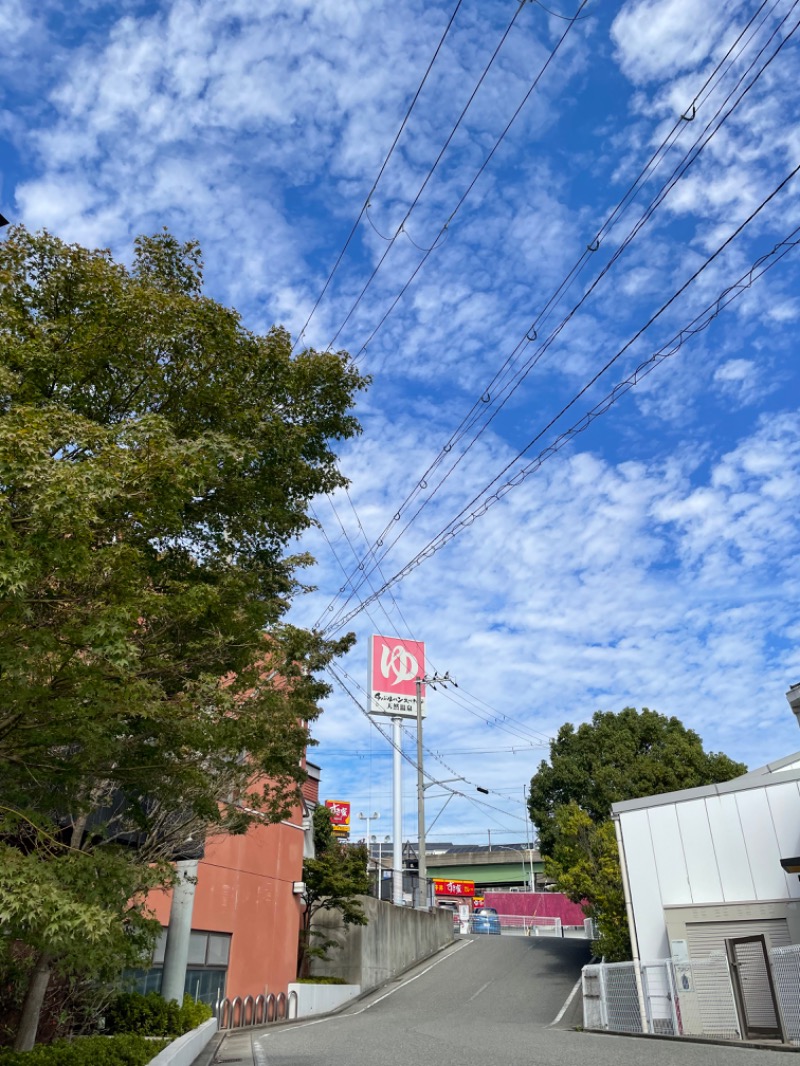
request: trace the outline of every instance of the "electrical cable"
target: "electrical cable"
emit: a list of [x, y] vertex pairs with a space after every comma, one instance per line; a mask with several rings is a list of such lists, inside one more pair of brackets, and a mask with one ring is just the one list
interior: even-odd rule
[[325, 350], [330, 350], [355, 312], [378, 273], [426, 188], [457, 131], [503, 46], [525, 4], [525, 0], [521, 1], [503, 33], [488, 63], [480, 75], [466, 103], [432, 165], [429, 169], [396, 231], [350, 309]]
[[[743, 79], [752, 69], [756, 61], [764, 52], [766, 44], [760, 50], [757, 57], [753, 61], [717, 110], [715, 115], [695, 141], [689, 151], [685, 154], [681, 163], [674, 169], [670, 178], [650, 204], [623, 242], [619, 246], [609, 262], [600, 273], [578, 303], [551, 334], [540, 348], [533, 360], [529, 360], [523, 372], [527, 373], [534, 364], [553, 342], [570, 319], [575, 313], [626, 248], [665, 197], [668, 192], [685, 172], [700, 152], [708, 143], [724, 122], [741, 102], [744, 97], [750, 90], [798, 28], [796, 24], [789, 34], [783, 38], [775, 52], [771, 55], [765, 64], [743, 91], [735, 102], [728, 110], [713, 130], [711, 128], [735, 90], [741, 85]], [[428, 469], [418, 485], [427, 487], [427, 477], [441, 459], [445, 455], [451, 450], [454, 439], [458, 439], [456, 432]], [[376, 542], [378, 546], [383, 546], [386, 535], [393, 524], [399, 519], [401, 511], [415, 495], [417, 490], [413, 490]], [[469, 449], [468, 447], [457, 459], [448, 473], [430, 495], [426, 502], [430, 501], [446, 479], [450, 475]], [[406, 524], [401, 532], [389, 546], [384, 553], [384, 557], [397, 542], [402, 534], [418, 516], [422, 508], [420, 508]], [[795, 0], [790, 9], [781, 21], [780, 25], [774, 30], [769, 39], [771, 41], [781, 28], [799, 0]], [[699, 100], [712, 78], [713, 74], [707, 78], [700, 91], [695, 96], [695, 101]], [[519, 385], [522, 375], [518, 372], [516, 383], [503, 402], [506, 402], [508, 398]], [[486, 422], [484, 429], [488, 426], [501, 408], [496, 406], [491, 416]], [[599, 232], [600, 234], [618, 212], [618, 207], [611, 215]], [[626, 197], [630, 196], [631, 192], [641, 180], [641, 174], [627, 192]], [[642, 173], [643, 174], [647, 171], [657, 153], [654, 154]], [[738, 42], [745, 31], [752, 23], [753, 19], [737, 38]], [[476, 403], [473, 407], [473, 412], [481, 407], [481, 403]], [[528, 333], [520, 344], [524, 345], [526, 339], [531, 340]], [[473, 440], [473, 444], [484, 430], [481, 430]], [[352, 599], [352, 593], [340, 610]], [[756, 15], [760, 13], [764, 6], [763, 2]], [[726, 54], [727, 58], [731, 53], [732, 45]], [[710, 135], [702, 139], [711, 129]], [[329, 625], [336, 619], [329, 619]], [[520, 349], [519, 343], [514, 354]], [[329, 606], [327, 610], [331, 612], [333, 608]], [[462, 424], [462, 428], [467, 420], [463, 420]], [[325, 612], [320, 618], [320, 625]], [[693, 107], [696, 112], [696, 107], [693, 102]], [[356, 586], [353, 593], [358, 591]]]
[[444, 236], [477, 182], [501, 145], [508, 133], [561, 47], [588, 0], [582, 0], [577, 11], [553, 48], [509, 120], [444, 224], [440, 229], [431, 246], [425, 254], [359, 350], [353, 360], [357, 363], [413, 282]]
[[[398, 751], [402, 758], [416, 770], [417, 762], [403, 750], [402, 745], [396, 746], [391, 736], [387, 734], [368, 712], [344, 681], [336, 667], [328, 665], [327, 670], [330, 675], [345, 692], [361, 713], [380, 734], [393, 750]], [[445, 790], [463, 798], [468, 799], [475, 804], [500, 813], [516, 820], [523, 820], [484, 801], [475, 799], [446, 783], [437, 782], [435, 778], [423, 768], [423, 776], [430, 779], [430, 784], [436, 784]], [[363, 688], [343, 670], [342, 674], [363, 692]], [[461, 775], [455, 774], [462, 780], [476, 788], [478, 787]], [[451, 772], [456, 773], [449, 767], [445, 767]]]
[[366, 211], [403, 132], [436, 60], [464, 0], [457, 0], [446, 27], [439, 41], [391, 145], [379, 169], [378, 173], [343, 246], [326, 280], [324, 285], [292, 347], [292, 353], [303, 337], [339, 266]]
[[[471, 428], [477, 420], [471, 417], [477, 411], [483, 411], [487, 396], [491, 396], [494, 391], [494, 386], [507, 366], [516, 356], [526, 341], [532, 340], [531, 333], [536, 334], [536, 327], [539, 323], [544, 313], [556, 303], [570, 285], [590, 254], [587, 248], [553, 295], [548, 301], [543, 310], [526, 332], [522, 342], [518, 344], [482, 395], [439, 453], [437, 457], [425, 472], [414, 490], [408, 495], [391, 521], [384, 530], [378, 539], [377, 546], [382, 546], [383, 541], [394, 523], [399, 520], [402, 511], [423, 489], [427, 487], [426, 480], [443, 459], [464, 434], [465, 428]], [[672, 142], [675, 133], [685, 125], [683, 119], [679, 118], [668, 135], [662, 141], [632, 184], [598, 231], [594, 242], [598, 241], [611, 229], [633, 200], [638, 190], [646, 178], [656, 170], [667, 149]], [[697, 109], [702, 103], [704, 94], [724, 65], [732, 56], [736, 48], [766, 6], [767, 0], [763, 0], [761, 5], [741, 31], [693, 98], [690, 108], [695, 116]], [[780, 1], [775, 0], [770, 10], [754, 32], [753, 36], [761, 27]], [[743, 46], [742, 51], [749, 45], [752, 36]], [[781, 26], [788, 16], [789, 11], [780, 24]], [[632, 238], [630, 234], [626, 240], [628, 244]], [[752, 69], [753, 62], [745, 73]], [[322, 621], [322, 616], [318, 620], [318, 626]], [[694, 142], [693, 148], [697, 146], [698, 141]], [[454, 466], [461, 462], [460, 457]], [[734, 60], [730, 61], [729, 70]], [[731, 97], [729, 92], [726, 102]], [[775, 30], [769, 40], [775, 35]], [[763, 53], [763, 47], [758, 56]], [[706, 131], [710, 128], [707, 124]]]
[[[796, 176], [800, 169], [798, 165], [783, 180], [690, 277], [606, 363], [592, 378], [503, 469], [497, 476], [408, 563], [389, 580], [394, 585], [480, 516], [509, 491], [524, 480], [577, 434], [584, 431], [595, 419], [606, 412], [623, 395], [666, 359], [677, 353], [690, 338], [705, 329], [721, 312], [799, 243], [795, 238], [797, 229], [756, 261], [748, 272], [727, 288], [685, 327], [641, 364], [576, 423], [561, 434], [524, 467], [519, 470], [475, 510], [465, 515], [466, 511], [485, 495], [597, 381], [719, 256], [760, 213]], [[362, 611], [360, 604], [336, 623], [339, 629]], [[382, 595], [385, 590], [381, 588], [376, 595]]]

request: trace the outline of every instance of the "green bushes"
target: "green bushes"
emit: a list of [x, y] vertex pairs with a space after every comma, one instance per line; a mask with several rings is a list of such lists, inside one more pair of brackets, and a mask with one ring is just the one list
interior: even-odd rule
[[93, 1036], [76, 1038], [72, 1041], [60, 1040], [50, 1045], [37, 1047], [28, 1052], [17, 1052], [9, 1050], [0, 1050], [0, 1066], [145, 1066], [168, 1044], [169, 1040], [149, 1040], [134, 1033], [112, 1037]]
[[[126, 993], [121, 995], [111, 1004], [106, 1013], [106, 1030], [111, 1033], [133, 1033], [145, 1036], [177, 1036], [194, 1029], [212, 1016], [212, 1009], [203, 1003], [196, 1003], [188, 996], [184, 996], [182, 1006], [175, 1001], [166, 1002], [156, 991], [144, 995], [137, 993]], [[4, 1065], [0, 1059], [0, 1066]]]
[[334, 976], [320, 976], [318, 977], [299, 978], [296, 983], [303, 984], [334, 985], [344, 985], [349, 983], [346, 979]]

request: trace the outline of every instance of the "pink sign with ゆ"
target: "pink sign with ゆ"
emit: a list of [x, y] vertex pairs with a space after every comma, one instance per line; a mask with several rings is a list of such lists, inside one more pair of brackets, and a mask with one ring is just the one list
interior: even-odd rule
[[[425, 642], [399, 638], [374, 635], [371, 639], [369, 679], [370, 703], [370, 713], [402, 717], [414, 716], [416, 712], [417, 679], [425, 676]], [[424, 698], [426, 686], [422, 685], [420, 695]]]

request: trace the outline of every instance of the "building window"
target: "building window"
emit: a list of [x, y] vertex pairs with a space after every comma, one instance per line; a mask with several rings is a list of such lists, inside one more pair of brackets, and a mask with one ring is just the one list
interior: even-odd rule
[[[230, 954], [231, 934], [192, 930], [190, 940], [184, 993], [194, 1000], [204, 1002], [213, 1007], [224, 995]], [[144, 994], [153, 991], [160, 992], [167, 936], [167, 928], [162, 928], [153, 956], [151, 968], [128, 971], [127, 975], [131, 980], [135, 990]]]

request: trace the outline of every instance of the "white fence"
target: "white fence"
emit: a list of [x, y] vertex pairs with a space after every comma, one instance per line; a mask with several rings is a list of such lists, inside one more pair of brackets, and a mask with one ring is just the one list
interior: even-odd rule
[[[656, 1035], [693, 1036], [740, 1041], [745, 1038], [728, 960], [725, 955], [713, 955], [705, 959], [661, 960], [636, 964], [632, 962], [588, 965], [582, 970], [582, 984], [585, 1028]], [[768, 955], [777, 1006], [778, 1021], [788, 1043], [800, 1046], [800, 945], [770, 949]]]
[[[471, 916], [470, 923], [470, 931], [476, 933], [499, 933], [507, 935], [547, 936], [561, 938], [564, 934], [560, 918], [500, 914], [488, 916], [479, 912]], [[459, 923], [457, 915], [454, 920], [457, 930]]]
[[[497, 924], [499, 923], [499, 933], [506, 935], [518, 935], [562, 938], [566, 936], [573, 937], [584, 937], [590, 940], [598, 936], [592, 919], [586, 919], [580, 926], [564, 926], [560, 917], [498, 914], [489, 918], [478, 913], [470, 918], [470, 931], [477, 933], [498, 932]], [[453, 915], [456, 932], [459, 930], [460, 923], [457, 915]]]
[[520, 935], [537, 936], [552, 936], [560, 938], [563, 934], [561, 919], [557, 918], [530, 916], [506, 915], [498, 915], [500, 922], [501, 932]]

